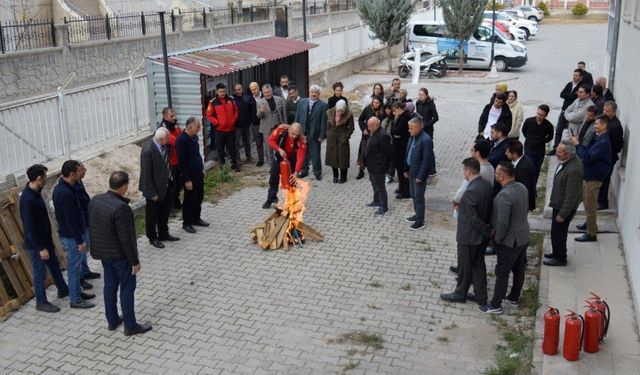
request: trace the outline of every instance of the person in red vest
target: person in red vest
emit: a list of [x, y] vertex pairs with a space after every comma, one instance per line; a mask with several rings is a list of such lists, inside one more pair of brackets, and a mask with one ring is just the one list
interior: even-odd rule
[[207, 118], [212, 125], [212, 129], [215, 134], [215, 143], [219, 165], [225, 165], [225, 148], [231, 159], [231, 163], [232, 169], [239, 173], [240, 170], [236, 153], [235, 127], [239, 116], [237, 107], [233, 98], [227, 95], [226, 85], [219, 83], [216, 86], [216, 97], [210, 101], [206, 113]]
[[170, 187], [171, 189], [173, 208], [178, 210], [182, 208], [179, 196], [183, 183], [181, 177], [177, 159], [177, 154], [175, 144], [176, 140], [182, 132], [181, 128], [177, 122], [175, 111], [173, 108], [165, 107], [162, 111], [163, 118], [160, 126], [166, 128], [169, 132], [169, 139], [167, 144], [169, 147], [169, 162], [171, 173], [173, 179]]
[[303, 166], [307, 148], [306, 141], [301, 135], [301, 126], [298, 122], [290, 125], [283, 124], [277, 127], [272, 131], [268, 138], [268, 144], [275, 152], [275, 162], [271, 164], [269, 183], [269, 187], [267, 200], [263, 206], [263, 209], [269, 209], [273, 203], [278, 201], [277, 196], [280, 171], [280, 162], [284, 160], [289, 161], [292, 173], [290, 179], [290, 184], [294, 185], [296, 180], [301, 172]]

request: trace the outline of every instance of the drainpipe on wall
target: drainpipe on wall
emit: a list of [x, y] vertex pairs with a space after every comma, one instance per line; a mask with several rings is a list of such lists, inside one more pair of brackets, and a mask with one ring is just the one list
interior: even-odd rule
[[621, 22], [621, 12], [622, 0], [610, 0], [615, 2], [615, 12], [613, 15], [610, 12], [609, 17], [610, 18], [609, 22], [611, 22], [611, 15], [613, 18], [614, 23], [613, 30], [613, 34], [612, 43], [609, 61], [608, 86], [612, 93], [614, 92], [615, 78], [615, 72], [617, 56], [618, 43], [620, 22]]

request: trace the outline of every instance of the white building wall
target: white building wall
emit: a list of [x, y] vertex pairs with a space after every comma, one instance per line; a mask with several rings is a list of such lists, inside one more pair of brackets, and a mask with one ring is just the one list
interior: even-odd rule
[[50, 19], [52, 16], [52, 8], [51, 4], [52, 0], [0, 0], [0, 21], [19, 21], [25, 19]]

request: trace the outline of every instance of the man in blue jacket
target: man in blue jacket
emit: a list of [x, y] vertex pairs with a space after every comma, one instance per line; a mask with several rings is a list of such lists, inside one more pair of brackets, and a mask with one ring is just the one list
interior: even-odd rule
[[20, 212], [24, 233], [26, 250], [30, 254], [33, 268], [33, 283], [36, 302], [36, 310], [52, 313], [60, 311], [59, 307], [48, 302], [45, 290], [45, 282], [47, 275], [45, 265], [48, 269], [58, 290], [58, 297], [63, 298], [69, 294], [69, 290], [61, 272], [52, 237], [52, 231], [47, 209], [41, 193], [46, 184], [46, 177], [47, 168], [39, 163], [28, 168], [26, 173], [29, 181], [23, 190], [20, 199]]
[[425, 204], [425, 193], [428, 174], [432, 165], [433, 145], [432, 139], [427, 133], [423, 131], [423, 124], [421, 118], [415, 117], [409, 120], [409, 132], [411, 137], [407, 147], [405, 175], [409, 180], [410, 194], [413, 200], [415, 215], [404, 219], [411, 224], [410, 229], [415, 230], [423, 229], [424, 227], [426, 205]]
[[86, 301], [95, 297], [95, 295], [82, 292], [80, 281], [82, 277], [82, 266], [87, 246], [86, 240], [87, 222], [77, 191], [74, 185], [79, 180], [79, 173], [80, 163], [75, 160], [68, 160], [63, 163], [59, 180], [53, 191], [52, 197], [55, 210], [55, 214], [58, 225], [58, 233], [63, 247], [67, 255], [67, 270], [70, 295], [70, 307], [83, 309], [95, 307], [95, 305]]
[[612, 161], [612, 157], [611, 144], [608, 132], [608, 117], [605, 115], [601, 115], [595, 119], [594, 127], [596, 132], [596, 137], [593, 139], [588, 147], [584, 147], [575, 136], [571, 136], [571, 141], [576, 147], [577, 154], [581, 158], [583, 165], [584, 182], [583, 185], [583, 201], [585, 209], [586, 219], [586, 224], [576, 226], [582, 230], [586, 229], [586, 233], [574, 239], [579, 242], [590, 242], [597, 241], [597, 201], [599, 190], [611, 167]]

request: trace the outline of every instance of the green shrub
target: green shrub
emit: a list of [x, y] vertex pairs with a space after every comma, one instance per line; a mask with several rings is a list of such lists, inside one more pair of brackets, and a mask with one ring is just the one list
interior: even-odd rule
[[547, 4], [544, 2], [539, 2], [537, 5], [538, 8], [543, 12], [544, 16], [550, 16], [550, 13]]
[[578, 4], [574, 5], [571, 11], [574, 16], [583, 16], [587, 14], [589, 10], [587, 6], [585, 4], [581, 3], [576, 3]]
[[494, 2], [496, 11], [500, 11], [506, 9], [507, 6], [503, 3], [496, 3], [495, 0], [494, 0], [487, 2], [486, 10], [493, 10]]

